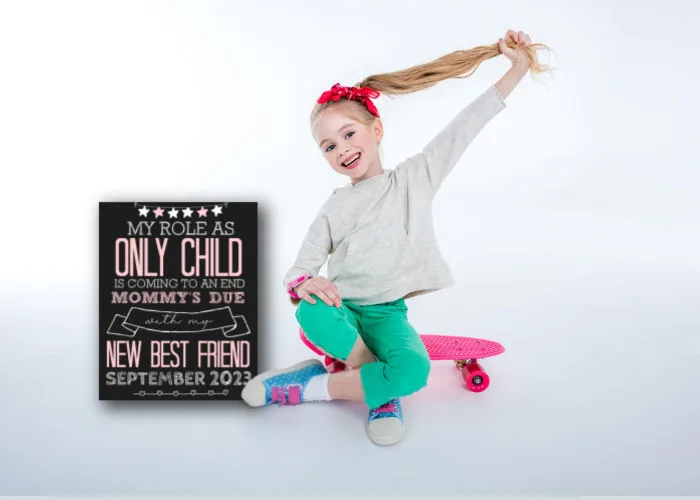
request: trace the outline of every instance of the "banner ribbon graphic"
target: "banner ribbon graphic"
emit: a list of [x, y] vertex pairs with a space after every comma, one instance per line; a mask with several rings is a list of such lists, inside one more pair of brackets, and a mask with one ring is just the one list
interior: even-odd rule
[[252, 333], [243, 314], [234, 317], [229, 307], [224, 307], [197, 312], [184, 312], [161, 310], [155, 310], [133, 307], [126, 316], [116, 314], [107, 330], [107, 335], [112, 335], [132, 338], [141, 333], [166, 333], [173, 334], [216, 332], [220, 332], [224, 337], [231, 338], [247, 335]]

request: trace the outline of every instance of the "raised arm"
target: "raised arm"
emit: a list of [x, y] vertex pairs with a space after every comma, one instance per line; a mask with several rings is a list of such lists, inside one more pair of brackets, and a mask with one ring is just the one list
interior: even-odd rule
[[407, 174], [417, 181], [427, 185], [431, 195], [435, 195], [446, 178], [464, 153], [467, 148], [486, 125], [506, 107], [505, 97], [511, 93], [513, 89], [527, 72], [527, 68], [514, 63], [505, 75], [465, 107], [426, 145], [420, 153], [408, 159], [405, 166]]
[[530, 36], [521, 31], [508, 30], [505, 38], [499, 38], [498, 45], [501, 53], [507, 57], [511, 62], [511, 67], [505, 75], [494, 85], [498, 90], [503, 99], [507, 98], [520, 81], [530, 69], [530, 60], [527, 52], [522, 49], [532, 45]]
[[405, 170], [411, 184], [425, 187], [431, 197], [435, 195], [445, 179], [459, 160], [467, 148], [487, 123], [507, 106], [495, 86], [491, 86], [482, 94], [465, 107], [425, 146], [421, 152], [407, 159], [402, 166]]
[[526, 61], [519, 61], [513, 63], [511, 67], [494, 85], [504, 100], [508, 97], [517, 85], [527, 73], [529, 69], [528, 62]]

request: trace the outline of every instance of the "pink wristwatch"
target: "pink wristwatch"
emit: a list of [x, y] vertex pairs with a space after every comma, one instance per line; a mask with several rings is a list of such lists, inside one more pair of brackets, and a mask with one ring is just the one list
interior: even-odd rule
[[307, 274], [303, 274], [289, 283], [287, 289], [288, 293], [291, 297], [295, 299], [299, 299], [299, 297], [296, 293], [294, 289], [296, 287], [305, 281], [311, 278], [311, 276]]

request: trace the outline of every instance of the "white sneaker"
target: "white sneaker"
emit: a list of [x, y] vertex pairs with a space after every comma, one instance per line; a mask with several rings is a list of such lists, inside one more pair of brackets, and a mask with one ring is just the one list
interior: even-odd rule
[[369, 410], [367, 429], [368, 436], [373, 443], [379, 445], [393, 445], [400, 441], [403, 435], [404, 429], [404, 424], [401, 404], [399, 399], [393, 399], [380, 407]]

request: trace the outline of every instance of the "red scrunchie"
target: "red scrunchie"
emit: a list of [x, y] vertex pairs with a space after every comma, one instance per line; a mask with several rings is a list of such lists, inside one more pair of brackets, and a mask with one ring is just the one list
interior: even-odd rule
[[335, 83], [330, 90], [323, 92], [317, 102], [323, 104], [329, 101], [338, 101], [342, 98], [359, 101], [365, 105], [369, 111], [369, 112], [378, 117], [379, 117], [378, 111], [371, 99], [379, 97], [380, 93], [377, 91], [368, 87], [363, 87], [359, 89], [355, 87], [346, 87], [342, 86], [338, 83]]

